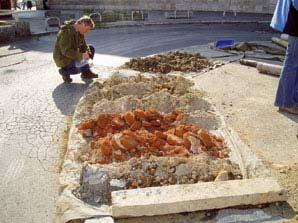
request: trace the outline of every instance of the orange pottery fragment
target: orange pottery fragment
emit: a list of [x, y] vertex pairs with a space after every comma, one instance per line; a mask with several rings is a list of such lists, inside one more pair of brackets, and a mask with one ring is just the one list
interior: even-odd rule
[[132, 125], [135, 121], [135, 117], [133, 112], [127, 112], [125, 113], [124, 114], [124, 118], [126, 122], [128, 125]]
[[222, 137], [213, 135], [207, 131], [199, 128], [191, 124], [183, 124], [184, 113], [178, 110], [172, 111], [166, 114], [159, 113], [155, 108], [151, 107], [146, 112], [141, 109], [137, 109], [120, 114], [121, 113], [100, 114], [94, 119], [87, 120], [77, 125], [79, 133], [86, 137], [91, 137], [92, 141], [89, 144], [89, 151], [81, 156], [81, 160], [91, 163], [99, 163], [103, 164], [110, 163], [114, 161], [119, 162], [128, 160], [133, 157], [139, 157], [143, 156], [148, 158], [152, 155], [159, 156], [164, 156], [187, 157], [198, 154], [201, 152], [206, 152], [216, 157], [221, 158], [228, 157], [229, 151]]
[[115, 134], [112, 138], [111, 143], [112, 145], [115, 150], [123, 150], [124, 148], [118, 143], [120, 143], [119, 139], [120, 137], [119, 136]]
[[156, 130], [155, 132], [154, 130], [154, 135], [159, 138], [162, 139], [166, 140], [167, 139], [167, 135], [164, 133], [160, 131]]
[[147, 128], [152, 127], [152, 124], [150, 122], [144, 121], [143, 120], [142, 125], [143, 127]]
[[121, 144], [128, 150], [134, 149], [136, 148], [138, 144], [137, 139], [136, 141], [133, 137], [126, 135], [122, 135], [120, 139]]
[[183, 142], [182, 138], [179, 137], [173, 134], [167, 134], [167, 143], [170, 145], [182, 145], [183, 143]]
[[160, 120], [154, 120], [150, 121], [151, 126], [156, 127], [160, 127], [161, 125], [161, 124]]
[[116, 129], [120, 129], [124, 127], [125, 123], [121, 118], [122, 117], [116, 117], [112, 119], [111, 123], [112, 127]]
[[147, 117], [146, 113], [142, 110], [140, 109], [135, 109], [134, 112], [135, 117], [139, 119], [146, 119]]
[[81, 123], [76, 126], [79, 130], [86, 129], [92, 129], [95, 125], [96, 124], [94, 120], [92, 119], [85, 121]]
[[112, 154], [112, 147], [111, 143], [108, 139], [104, 139], [102, 142], [100, 147], [101, 151], [102, 154], [107, 156]]
[[124, 130], [123, 131], [123, 135], [127, 135], [132, 137], [133, 138], [137, 140], [138, 138], [136, 134], [132, 131], [127, 129], [126, 129]]
[[194, 133], [190, 132], [187, 132], [183, 134], [183, 142], [185, 146], [188, 150], [191, 148], [191, 143], [188, 137], [191, 136], [197, 137]]
[[213, 143], [212, 145], [212, 140], [210, 136], [206, 130], [202, 129], [201, 129], [196, 133], [198, 134], [200, 139], [204, 145], [208, 148], [212, 147]]
[[130, 127], [131, 130], [134, 131], [138, 130], [142, 127], [142, 123], [139, 121], [135, 121]]
[[96, 119], [97, 119], [97, 123], [96, 123], [99, 127], [104, 129], [109, 123], [109, 115], [105, 114], [99, 114]]
[[175, 135], [179, 137], [183, 137], [183, 135], [186, 131], [182, 125], [179, 125], [179, 126], [175, 128]]

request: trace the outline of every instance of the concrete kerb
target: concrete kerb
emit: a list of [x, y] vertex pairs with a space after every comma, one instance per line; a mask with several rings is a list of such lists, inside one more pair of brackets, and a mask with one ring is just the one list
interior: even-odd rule
[[159, 22], [135, 22], [135, 21], [130, 23], [128, 22], [120, 23], [122, 22], [104, 23], [99, 27], [102, 28], [109, 28], [124, 27], [143, 26], [163, 25], [173, 25], [177, 24], [181, 25], [186, 24], [204, 24], [208, 25], [215, 24], [246, 24], [250, 23], [259, 24], [268, 24], [271, 22], [269, 21], [253, 21], [249, 20], [245, 21], [232, 21], [224, 20], [226, 21], [218, 20], [217, 21], [211, 20], [204, 20], [200, 21], [179, 21], [173, 22], [169, 21]]
[[[145, 26], [164, 25], [173, 25], [177, 24], [181, 25], [186, 24], [204, 24], [208, 25], [215, 24], [246, 24], [250, 23], [259, 24], [268, 24], [271, 22], [269, 21], [259, 21], [253, 20], [239, 21], [219, 20], [204, 20], [200, 21], [172, 21], [152, 22], [143, 22], [145, 21], [138, 22], [134, 21], [128, 22], [119, 22], [105, 23], [101, 23], [100, 27], [98, 28], [111, 28], [124, 27]], [[56, 30], [52, 31], [45, 31], [33, 33], [32, 32], [31, 36], [43, 36], [53, 34], [55, 34], [59, 32], [59, 30]]]
[[[226, 184], [223, 182], [211, 182], [213, 190], [208, 192], [208, 188], [207, 184], [201, 183], [193, 185], [180, 185], [130, 190], [113, 192], [112, 206], [102, 205], [98, 207], [94, 207], [81, 201], [74, 196], [75, 191], [80, 187], [80, 180], [83, 164], [77, 161], [79, 154], [79, 150], [86, 149], [79, 141], [85, 140], [77, 133], [76, 125], [80, 122], [79, 118], [82, 114], [78, 110], [78, 106], [82, 105], [84, 99], [84, 95], [79, 102], [73, 117], [73, 121], [69, 136], [68, 149], [60, 179], [61, 184], [64, 189], [62, 194], [57, 204], [58, 208], [58, 222], [66, 222], [72, 219], [84, 219], [95, 218], [93, 222], [113, 222], [111, 217], [119, 217], [167, 214], [181, 212], [194, 211], [252, 204], [253, 205], [286, 200], [286, 193], [271, 176], [270, 172], [264, 166], [241, 140], [238, 136], [231, 128], [227, 127], [222, 116], [220, 115], [222, 126], [218, 131], [226, 140], [229, 146], [232, 151], [231, 160], [236, 161], [239, 165], [246, 180], [230, 182]], [[184, 196], [177, 196], [177, 199], [172, 200], [167, 197], [167, 190], [177, 192], [182, 190], [187, 187], [188, 195], [194, 199], [185, 199]], [[144, 198], [140, 203], [139, 196], [148, 196], [148, 190], [151, 190], [150, 194], [158, 194], [158, 198], [152, 198], [152, 203], [148, 204]], [[162, 208], [155, 208], [148, 212], [148, 208], [153, 207], [159, 201]], [[200, 186], [200, 192], [196, 197], [192, 192], [197, 190]], [[237, 191], [237, 187], [244, 188], [238, 193], [233, 193], [233, 191]], [[122, 194], [129, 194], [129, 199], [126, 199]], [[161, 191], [164, 191], [164, 196], [161, 196]], [[220, 188], [217, 192], [215, 188]], [[201, 194], [205, 194], [203, 198]], [[129, 201], [128, 205], [125, 201]], [[162, 213], [159, 209], [163, 209]], [[264, 188], [261, 190], [257, 189]]]

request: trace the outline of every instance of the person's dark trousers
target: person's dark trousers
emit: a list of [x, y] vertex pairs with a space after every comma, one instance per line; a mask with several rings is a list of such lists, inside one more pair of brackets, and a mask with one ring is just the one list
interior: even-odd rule
[[[75, 61], [72, 61], [71, 63], [66, 66], [61, 68], [60, 70], [62, 74], [67, 75], [71, 75], [78, 74], [84, 72], [86, 72], [90, 70], [90, 68], [88, 64], [82, 67], [78, 68], [75, 65]], [[88, 45], [91, 52], [90, 58], [92, 59], [94, 58], [95, 50], [94, 46], [92, 45]]]

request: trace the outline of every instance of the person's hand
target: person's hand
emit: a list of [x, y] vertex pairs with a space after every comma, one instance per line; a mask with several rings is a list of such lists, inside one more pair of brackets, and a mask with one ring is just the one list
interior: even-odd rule
[[86, 53], [82, 53], [82, 57], [84, 60], [88, 60], [90, 58], [88, 52], [84, 52]]

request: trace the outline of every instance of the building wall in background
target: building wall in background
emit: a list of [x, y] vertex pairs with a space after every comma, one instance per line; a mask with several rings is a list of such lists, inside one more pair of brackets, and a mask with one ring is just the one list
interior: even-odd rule
[[272, 14], [274, 10], [277, 0], [149, 0], [84, 0], [48, 0], [51, 9], [59, 9], [64, 10], [69, 9], [73, 10], [74, 9], [114, 10], [121, 10], [125, 9], [130, 10], [182, 10], [205, 11], [232, 11], [252, 13], [265, 13]]

